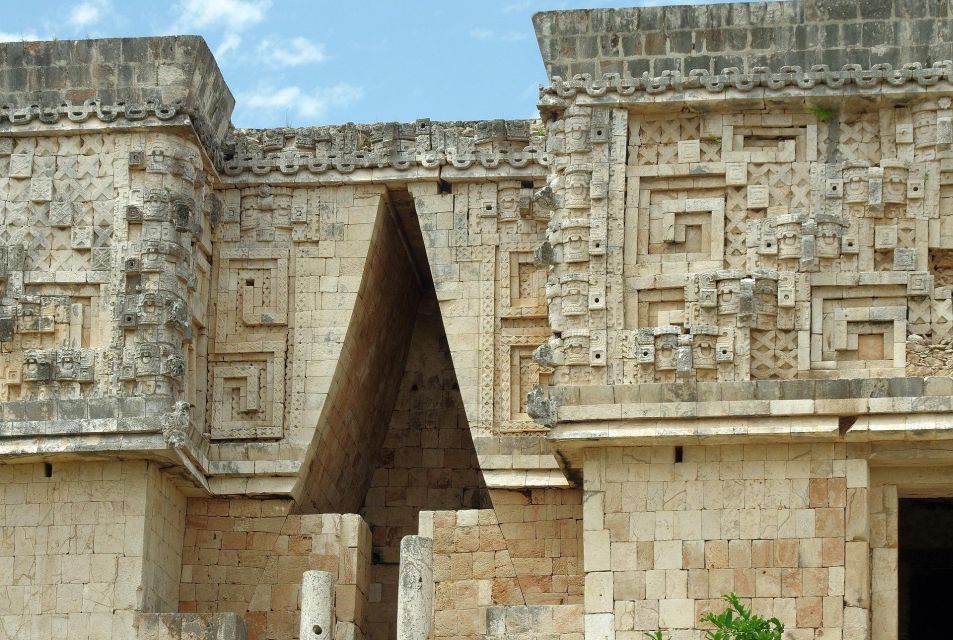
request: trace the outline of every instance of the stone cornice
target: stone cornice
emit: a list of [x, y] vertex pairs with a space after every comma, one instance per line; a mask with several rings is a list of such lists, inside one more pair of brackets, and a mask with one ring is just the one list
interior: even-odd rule
[[188, 117], [189, 123], [210, 153], [219, 147], [228, 130], [234, 99], [206, 42], [199, 36], [164, 36], [159, 37], [0, 43], [0, 131], [12, 126], [58, 125], [63, 120], [83, 123], [94, 117], [101, 122], [121, 126], [151, 118], [168, 121], [178, 116]]
[[[482, 121], [470, 123], [391, 123], [372, 125], [348, 125], [292, 130], [279, 128], [249, 132], [233, 129], [228, 140], [216, 145], [213, 138], [196, 125], [201, 122], [191, 117], [181, 99], [168, 104], [150, 100], [142, 104], [108, 104], [98, 99], [89, 99], [78, 105], [63, 101], [57, 104], [32, 103], [28, 105], [0, 104], [0, 132], [28, 128], [31, 132], [41, 128], [95, 122], [110, 126], [140, 126], [191, 125], [221, 175], [227, 177], [310, 174], [316, 176], [331, 173], [349, 175], [361, 170], [386, 169], [403, 172], [417, 168], [434, 169], [446, 166], [459, 170], [478, 168], [491, 171], [502, 168], [549, 167], [553, 158], [545, 150], [545, 137], [533, 134], [534, 121]], [[401, 135], [407, 128], [418, 135]], [[393, 136], [385, 140], [383, 131], [389, 131]]]
[[514, 151], [468, 151], [458, 152], [454, 150], [406, 151], [396, 151], [391, 154], [372, 152], [354, 152], [337, 157], [317, 156], [294, 152], [288, 152], [275, 157], [269, 157], [259, 154], [246, 154], [226, 161], [223, 166], [224, 176], [239, 176], [246, 172], [258, 175], [265, 175], [277, 171], [289, 176], [301, 172], [318, 175], [333, 171], [343, 174], [350, 174], [362, 169], [390, 168], [399, 171], [406, 171], [417, 167], [430, 168], [449, 166], [459, 169], [467, 169], [478, 166], [488, 169], [496, 169], [502, 166], [522, 168], [532, 165], [547, 167], [551, 162], [551, 156], [540, 149], [528, 146]]
[[763, 67], [755, 67], [749, 73], [737, 68], [727, 68], [715, 75], [704, 69], [694, 69], [685, 74], [679, 71], [665, 72], [660, 77], [651, 77], [646, 72], [640, 77], [628, 77], [613, 73], [595, 79], [589, 74], [580, 74], [566, 80], [555, 75], [552, 84], [540, 88], [540, 98], [543, 103], [552, 98], [571, 99], [581, 95], [596, 98], [611, 96], [622, 99], [665, 94], [669, 102], [679, 92], [695, 90], [721, 95], [727, 91], [750, 92], [758, 89], [781, 92], [794, 89], [807, 94], [817, 89], [844, 90], [852, 87], [861, 90], [873, 90], [883, 86], [898, 88], [930, 87], [953, 78], [953, 61], [946, 60], [929, 66], [911, 62], [896, 69], [888, 64], [878, 64], [866, 69], [857, 64], [848, 64], [839, 69], [832, 69], [826, 65], [814, 65], [807, 70], [797, 66], [785, 66], [776, 71]]
[[387, 169], [398, 172], [407, 172], [414, 169], [436, 169], [445, 166], [460, 170], [480, 168], [490, 171], [503, 168], [549, 167], [552, 156], [545, 151], [545, 138], [536, 131], [542, 124], [531, 120], [493, 120], [469, 122], [438, 122], [419, 120], [412, 123], [381, 123], [365, 125], [352, 124], [296, 129], [234, 130], [223, 146], [226, 158], [222, 166], [223, 177], [234, 178], [245, 175], [262, 176], [275, 173], [291, 176], [302, 174], [321, 176], [328, 173], [347, 175], [364, 170]]
[[55, 124], [66, 118], [72, 122], [81, 123], [95, 116], [100, 122], [109, 123], [121, 119], [132, 121], [143, 120], [151, 115], [165, 121], [173, 119], [184, 108], [180, 100], [170, 105], [164, 105], [152, 100], [140, 105], [126, 104], [104, 104], [96, 99], [90, 99], [80, 104], [72, 104], [64, 102], [57, 105], [45, 105], [37, 103], [24, 106], [9, 104], [0, 104], [0, 125], [6, 120], [11, 125], [26, 125], [38, 120], [45, 124]]

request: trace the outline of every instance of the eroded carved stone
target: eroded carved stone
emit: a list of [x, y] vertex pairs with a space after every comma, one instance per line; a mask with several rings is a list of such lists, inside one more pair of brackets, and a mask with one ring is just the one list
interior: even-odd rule
[[398, 583], [397, 640], [427, 640], [431, 635], [433, 602], [433, 539], [421, 536], [406, 536], [401, 540], [400, 551], [400, 565]]

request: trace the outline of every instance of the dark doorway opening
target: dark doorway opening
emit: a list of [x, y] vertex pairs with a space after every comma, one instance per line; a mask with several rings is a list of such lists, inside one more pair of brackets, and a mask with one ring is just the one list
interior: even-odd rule
[[942, 631], [949, 623], [949, 612], [950, 590], [953, 583], [953, 498], [931, 498], [927, 499], [900, 499], [899, 516], [899, 640], [916, 640], [943, 635]]

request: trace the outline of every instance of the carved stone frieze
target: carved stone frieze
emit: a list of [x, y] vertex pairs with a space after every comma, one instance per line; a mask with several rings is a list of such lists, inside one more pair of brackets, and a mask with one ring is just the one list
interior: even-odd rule
[[[553, 367], [553, 384], [582, 384], [716, 380], [782, 379], [904, 375], [907, 336], [947, 335], [947, 291], [934, 285], [929, 256], [946, 250], [947, 217], [945, 149], [937, 136], [951, 101], [941, 97], [906, 107], [882, 106], [879, 119], [853, 112], [831, 116], [822, 111], [709, 112], [702, 115], [627, 114], [626, 154], [604, 154], [587, 136], [602, 107], [573, 104], [563, 114], [564, 127], [553, 127], [564, 138], [549, 185], [555, 206], [545, 241], [537, 249], [537, 261], [550, 269], [546, 289], [553, 338], [536, 354], [539, 362]], [[626, 201], [609, 206], [588, 186], [600, 163], [625, 176]], [[593, 229], [622, 230], [615, 254], [622, 258], [614, 273], [605, 269], [602, 254], [591, 250]], [[606, 314], [615, 295], [623, 307], [609, 323]], [[597, 356], [614, 365], [604, 373], [595, 361]], [[817, 71], [817, 83], [837, 77]], [[896, 77], [915, 78], [912, 67]], [[845, 77], [858, 79], [853, 69]]]

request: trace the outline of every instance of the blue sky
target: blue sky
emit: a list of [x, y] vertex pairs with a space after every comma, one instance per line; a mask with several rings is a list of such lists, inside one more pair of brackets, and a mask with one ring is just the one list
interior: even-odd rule
[[233, 122], [240, 127], [298, 126], [348, 122], [409, 121], [423, 117], [442, 120], [534, 117], [538, 85], [546, 80], [531, 21], [533, 12], [554, 9], [631, 6], [642, 4], [676, 4], [665, 0], [471, 0], [168, 0], [164, 2], [74, 1], [37, 0], [5, 3], [0, 40], [199, 34], [207, 40], [237, 101]]

